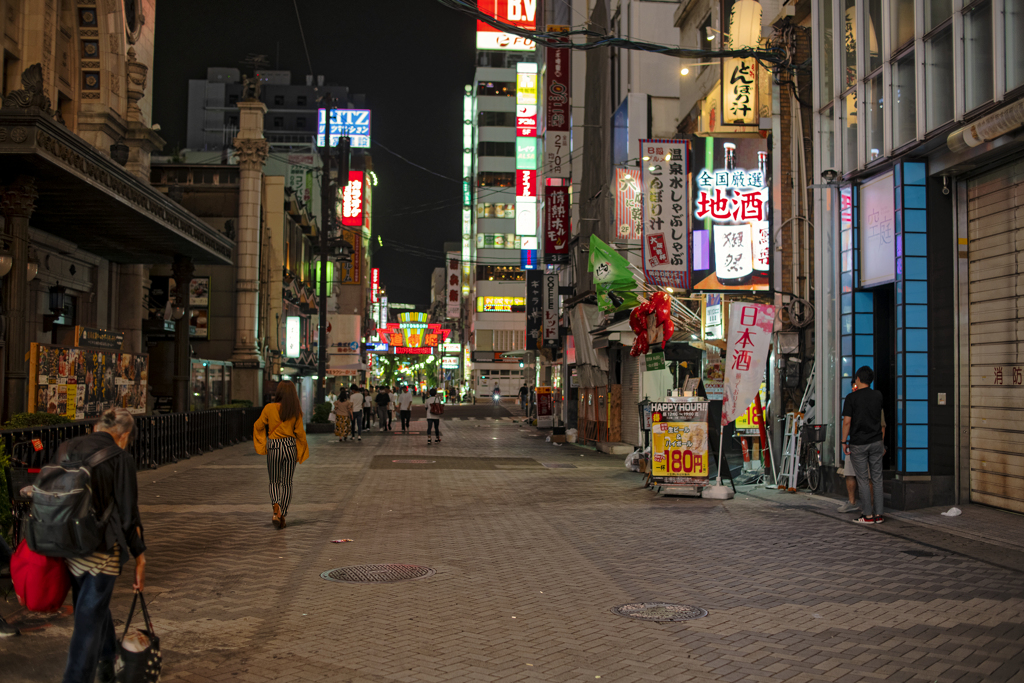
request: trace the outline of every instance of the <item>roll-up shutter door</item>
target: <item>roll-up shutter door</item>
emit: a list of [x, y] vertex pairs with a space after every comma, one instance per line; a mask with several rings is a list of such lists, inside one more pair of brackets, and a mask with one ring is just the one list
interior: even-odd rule
[[1024, 513], [1024, 160], [988, 172], [968, 181], [969, 291], [970, 350], [970, 488], [972, 501]]
[[624, 351], [622, 363], [621, 438], [623, 442], [636, 446], [640, 445], [638, 404], [640, 400], [639, 394], [640, 376], [640, 360]]

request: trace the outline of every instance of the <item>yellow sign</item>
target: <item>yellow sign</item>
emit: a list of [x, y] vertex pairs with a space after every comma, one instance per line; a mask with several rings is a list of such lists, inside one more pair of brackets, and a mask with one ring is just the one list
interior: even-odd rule
[[651, 473], [653, 477], [683, 477], [706, 478], [708, 474], [708, 446], [707, 401], [683, 403], [653, 403], [651, 407], [652, 413], [652, 468]]
[[514, 306], [525, 306], [525, 297], [477, 296], [477, 312], [511, 312]]
[[517, 74], [517, 94], [516, 103], [519, 105], [536, 105], [538, 100], [538, 75], [535, 73], [523, 73], [521, 72]]
[[[735, 430], [760, 430], [761, 418], [756, 409], [756, 401], [751, 403], [743, 414], [737, 417], [735, 421]], [[766, 386], [762, 382], [759, 392], [762, 406], [764, 406], [766, 401]]]

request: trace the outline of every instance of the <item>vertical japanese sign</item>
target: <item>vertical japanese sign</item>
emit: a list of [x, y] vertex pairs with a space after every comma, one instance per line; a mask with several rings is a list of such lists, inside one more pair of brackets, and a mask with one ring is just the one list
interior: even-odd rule
[[616, 238], [620, 240], [640, 240], [643, 226], [643, 196], [640, 186], [640, 171], [632, 168], [616, 168]]
[[721, 87], [722, 91], [721, 124], [728, 126], [759, 126], [758, 79], [758, 66], [755, 58], [731, 58], [723, 59]]
[[561, 48], [547, 47], [546, 54], [545, 121], [546, 125], [545, 144], [545, 166], [547, 178], [569, 178], [571, 174], [571, 166], [569, 158], [571, 121], [570, 96], [570, 57], [569, 50]]
[[759, 389], [763, 380], [768, 356], [776, 309], [772, 305], [741, 302], [732, 302], [730, 306], [729, 324], [725, 359], [725, 386], [721, 425], [726, 425], [745, 413]]
[[446, 301], [446, 314], [448, 319], [459, 319], [461, 316], [461, 277], [459, 257], [459, 252], [455, 251], [451, 251], [447, 253], [446, 282], [447, 296]]
[[706, 479], [708, 475], [708, 402], [670, 403], [651, 403], [652, 435], [652, 477], [684, 477], [698, 479]]
[[[517, 153], [516, 188], [516, 235], [536, 237], [537, 233], [537, 175], [536, 142], [538, 91], [537, 63], [522, 62], [517, 65], [516, 115]], [[533, 153], [528, 155], [525, 148], [532, 146]], [[520, 147], [524, 148], [522, 155], [518, 151]]]
[[348, 183], [345, 187], [342, 194], [342, 200], [341, 225], [349, 227], [361, 227], [363, 223], [364, 185], [364, 171], [350, 170]]
[[526, 275], [526, 345], [528, 349], [536, 349], [543, 346], [542, 332], [544, 311], [543, 310], [543, 274], [535, 270], [527, 270]]
[[[694, 289], [702, 291], [730, 290], [769, 291], [770, 285], [771, 252], [767, 151], [751, 150], [751, 145], [762, 146], [761, 140], [751, 141], [723, 142], [724, 165], [720, 168], [704, 167], [694, 173], [694, 218], [709, 226], [710, 230], [695, 230], [694, 241], [707, 245], [707, 249], [695, 250], [693, 261]], [[752, 167], [744, 168], [742, 163], [749, 163]]]
[[641, 161], [641, 185], [643, 197], [643, 236], [642, 243], [644, 272], [647, 283], [684, 289], [690, 289], [689, 178], [689, 142], [682, 140], [640, 140]]
[[552, 272], [542, 273], [543, 279], [543, 346], [557, 346], [559, 337], [558, 330], [559, 325], [558, 296], [558, 273]]
[[379, 268], [371, 268], [371, 303], [376, 304], [380, 303], [380, 275]]
[[568, 244], [570, 232], [569, 187], [561, 186], [545, 186], [544, 257], [546, 263], [560, 263], [568, 261]]
[[355, 230], [343, 230], [342, 235], [343, 239], [352, 245], [353, 251], [351, 255], [351, 261], [338, 263], [340, 275], [340, 284], [362, 284], [361, 270], [363, 255], [363, 244], [361, 231]]

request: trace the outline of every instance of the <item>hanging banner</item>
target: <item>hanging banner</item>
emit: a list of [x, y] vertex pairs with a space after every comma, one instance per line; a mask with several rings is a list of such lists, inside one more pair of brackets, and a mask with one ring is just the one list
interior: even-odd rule
[[461, 276], [459, 256], [461, 252], [451, 251], [447, 253], [446, 286], [447, 284], [446, 313], [448, 319], [459, 319], [461, 316]]
[[348, 183], [344, 188], [342, 194], [342, 201], [341, 224], [348, 227], [361, 227], [363, 223], [364, 185], [364, 171], [350, 170]]
[[557, 347], [559, 338], [558, 327], [559, 329], [558, 292], [559, 283], [558, 273], [554, 272], [542, 273], [544, 282], [544, 292], [543, 342], [543, 346]]
[[[708, 477], [708, 403], [704, 401], [684, 402], [657, 402], [651, 404], [652, 432], [652, 477], [683, 477], [701, 480]], [[673, 483], [704, 483], [677, 480]]]
[[543, 346], [542, 330], [544, 313], [543, 308], [543, 273], [535, 270], [527, 270], [525, 274], [527, 294], [526, 299], [526, 343], [528, 349], [537, 349]]
[[570, 59], [569, 50], [561, 48], [547, 47], [546, 54], [545, 120], [546, 125], [545, 144], [545, 166], [546, 176], [550, 178], [569, 178], [571, 174], [569, 137], [571, 128], [570, 89]]
[[620, 240], [640, 240], [643, 226], [643, 206], [642, 193], [640, 187], [640, 170], [631, 168], [616, 168], [616, 199], [615, 203], [616, 217], [616, 238]]
[[362, 284], [361, 272], [361, 268], [363, 257], [363, 244], [361, 231], [356, 231], [342, 230], [342, 238], [351, 245], [353, 249], [350, 262], [339, 261], [338, 265], [340, 276], [340, 284]]
[[761, 386], [769, 352], [776, 308], [772, 305], [741, 302], [732, 302], [729, 309], [729, 328], [727, 332], [727, 347], [725, 359], [725, 386], [721, 422], [723, 426], [728, 424], [745, 413]]
[[640, 140], [641, 160], [641, 184], [643, 196], [643, 236], [642, 243], [644, 273], [647, 283], [683, 289], [690, 288], [689, 188], [689, 142], [684, 140]]
[[545, 186], [544, 231], [545, 238], [544, 249], [544, 263], [563, 263], [568, 262], [568, 243], [570, 232], [569, 187], [561, 186]]

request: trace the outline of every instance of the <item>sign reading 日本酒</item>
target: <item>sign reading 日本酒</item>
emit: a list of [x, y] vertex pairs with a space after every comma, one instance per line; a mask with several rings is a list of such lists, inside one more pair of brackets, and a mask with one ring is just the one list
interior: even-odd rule
[[706, 401], [686, 402], [658, 402], [651, 404], [652, 424], [652, 477], [682, 477], [706, 479], [708, 475], [708, 427], [707, 423], [708, 405]]
[[726, 355], [724, 359], [725, 388], [721, 420], [723, 427], [742, 415], [753, 400], [762, 383], [764, 376], [774, 323], [775, 307], [771, 305], [742, 302], [732, 302], [730, 308]]
[[669, 287], [690, 289], [689, 176], [688, 172], [689, 142], [684, 140], [640, 140], [641, 160], [641, 189], [643, 196], [643, 229], [642, 250], [644, 274], [648, 283]]

